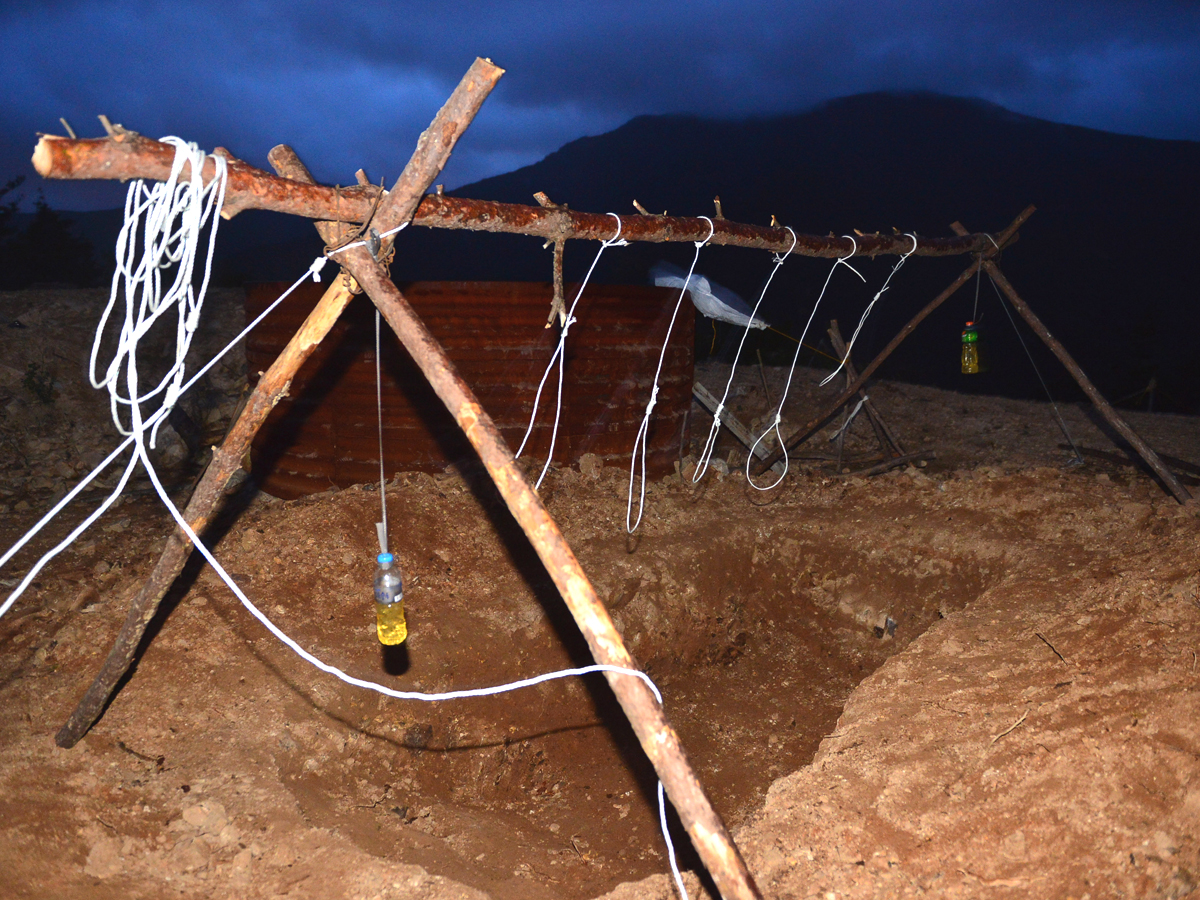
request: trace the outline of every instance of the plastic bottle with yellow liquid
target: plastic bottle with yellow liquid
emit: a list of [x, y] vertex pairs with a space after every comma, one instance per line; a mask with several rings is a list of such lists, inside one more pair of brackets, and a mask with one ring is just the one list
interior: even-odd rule
[[961, 370], [963, 374], [976, 374], [980, 372], [980, 366], [978, 340], [978, 330], [976, 324], [972, 321], [967, 321], [961, 337], [962, 342], [961, 357]]
[[390, 646], [398, 645], [404, 642], [408, 635], [403, 600], [403, 584], [401, 572], [394, 564], [394, 556], [389, 553], [380, 553], [377, 558], [378, 567], [375, 574], [374, 585], [378, 638], [382, 644]]

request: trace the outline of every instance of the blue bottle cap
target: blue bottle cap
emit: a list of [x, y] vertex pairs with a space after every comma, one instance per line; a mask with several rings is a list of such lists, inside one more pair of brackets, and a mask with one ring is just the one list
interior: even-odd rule
[[390, 553], [380, 553], [377, 558], [377, 562], [382, 565], [385, 564], [389, 564], [393, 562], [395, 557]]

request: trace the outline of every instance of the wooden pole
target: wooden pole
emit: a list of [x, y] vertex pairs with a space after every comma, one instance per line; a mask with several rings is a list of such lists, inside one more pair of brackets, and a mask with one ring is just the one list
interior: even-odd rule
[[[553, 519], [523, 475], [499, 430], [454, 368], [445, 351], [425, 327], [385, 271], [362, 246], [341, 254], [343, 264], [369, 294], [475, 449], [509, 509], [535, 549], [567, 605], [597, 662], [632, 669], [637, 668], [612, 620]], [[607, 680], [668, 794], [700, 857], [726, 900], [755, 900], [761, 896], [741, 856], [692, 769], [682, 745], [649, 687], [640, 678], [618, 673], [605, 673]]]
[[[371, 298], [474, 447], [508, 507], [542, 561], [573, 616], [597, 662], [629, 669], [637, 668], [608, 613], [550, 513], [525, 478], [502, 435], [440, 345], [412, 309], [383, 266], [361, 245], [335, 255]], [[700, 857], [724, 897], [734, 900], [753, 900], [760, 896], [742, 857], [690, 765], [682, 745], [653, 694], [641, 678], [616, 673], [604, 674], [661, 781]], [[271, 161], [282, 173], [303, 175], [307, 171], [291, 149], [282, 145], [271, 151]], [[373, 226], [381, 232], [396, 226], [382, 205]]]
[[[414, 313], [383, 267], [363, 246], [340, 253], [338, 260], [369, 294], [476, 449], [510, 509], [542, 559], [598, 661], [628, 669], [636, 667], [612, 621], [552, 518], [523, 476], [499, 432], [437, 342]], [[724, 897], [734, 900], [759, 900], [759, 893], [737, 849], [690, 766], [682, 746], [652, 692], [640, 678], [606, 672], [607, 679], [658, 774], [700, 856]], [[393, 191], [380, 202], [371, 223], [376, 232], [387, 231], [410, 219], [421, 197], [441, 169], [458, 135], [472, 118], [502, 70], [479, 60], [419, 142], [417, 150]], [[57, 738], [61, 746], [72, 746], [94, 721], [130, 660], [151, 616], [190, 553], [191, 544], [174, 533], [143, 591], [144, 601], [131, 611], [122, 633], [130, 636], [113, 648], [109, 662], [125, 660], [116, 678], [99, 678]], [[264, 378], [218, 455], [224, 460], [240, 460], [263, 419], [248, 412], [274, 406], [300, 364], [287, 354], [292, 347], [309, 352], [318, 342], [297, 334]], [[187, 510], [202, 529], [220, 501], [220, 490], [233, 472], [211, 464], [199, 488]], [[303, 179], [308, 173], [287, 147], [272, 151], [283, 165], [294, 160], [290, 175]], [[326, 297], [347, 298], [348, 287], [336, 283]]]
[[[557, 242], [571, 239], [606, 240], [617, 237], [617, 222], [613, 215], [574, 211], [557, 204], [545, 207], [472, 200], [434, 194], [420, 197], [411, 218], [413, 225], [435, 228], [523, 234]], [[372, 218], [381, 188], [368, 184], [334, 188], [302, 183], [268, 173], [228, 157], [228, 183], [222, 216], [229, 218], [246, 209], [267, 209], [321, 220], [360, 223]], [[76, 140], [48, 135], [41, 137], [31, 160], [39, 174], [54, 179], [167, 179], [174, 157], [174, 148], [130, 131], [119, 131], [106, 138]], [[765, 227], [714, 218], [709, 243], [823, 258], [909, 254], [913, 240], [906, 235], [867, 234], [855, 238], [796, 234], [784, 227]], [[630, 214], [621, 218], [621, 237], [627, 241], [654, 242], [702, 241], [710, 235], [709, 219]], [[944, 256], [983, 252], [992, 246], [991, 237], [981, 234], [964, 237], [919, 237], [916, 256]], [[204, 179], [212, 178], [216, 164], [210, 159], [204, 167]], [[182, 177], [188, 177], [189, 167], [185, 165]]]
[[1152, 448], [1145, 442], [1105, 399], [1061, 343], [1056, 339], [1017, 292], [992, 260], [987, 260], [982, 264], [985, 270], [1019, 313], [1069, 372], [1096, 408], [1117, 433], [1127, 441], [1159, 478], [1180, 504], [1186, 504], [1193, 499], [1190, 493]]
[[[278, 401], [286, 392], [295, 373], [326, 335], [352, 297], [350, 290], [339, 278], [327, 291], [279, 356], [259, 381], [235, 424], [215, 453], [182, 514], [194, 532], [201, 535], [213, 519], [224, 497], [224, 491], [249, 449], [254, 436]], [[138, 647], [163, 598], [182, 570], [192, 550], [192, 544], [181, 529], [176, 528], [169, 538], [151, 574], [132, 601], [125, 621], [104, 663], [85, 694], [55, 737], [57, 745], [64, 748], [73, 747], [91, 727], [103, 711], [120, 680], [128, 670]]]

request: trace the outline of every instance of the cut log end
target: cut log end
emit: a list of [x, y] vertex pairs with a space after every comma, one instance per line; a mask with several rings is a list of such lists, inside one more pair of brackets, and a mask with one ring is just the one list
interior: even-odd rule
[[52, 135], [42, 135], [38, 142], [31, 159], [32, 164], [37, 173], [43, 177], [50, 177], [53, 169], [53, 153], [50, 146], [50, 142], [62, 139]]

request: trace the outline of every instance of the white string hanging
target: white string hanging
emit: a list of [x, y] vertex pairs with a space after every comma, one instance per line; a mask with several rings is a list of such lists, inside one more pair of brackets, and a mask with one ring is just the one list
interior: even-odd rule
[[[116, 502], [142, 459], [134, 452], [110, 494], [58, 544], [45, 553], [30, 569], [0, 607], [0, 617], [7, 613], [45, 566], [70, 545]], [[136, 434], [131, 434], [120, 444], [0, 557], [0, 566], [5, 565], [71, 503], [131, 446], [135, 443]], [[320, 273], [326, 262], [325, 257], [317, 257], [306, 272], [210, 360], [185, 382], [178, 386], [177, 396], [181, 396], [203, 377], [252, 330], [310, 276], [315, 283], [320, 281]], [[130, 185], [125, 208], [130, 215], [136, 209], [135, 200], [141, 196], [144, 186], [140, 181]], [[163, 404], [141, 424], [146, 428], [153, 428], [168, 416], [170, 408]], [[128, 351], [124, 357], [129, 364], [136, 364], [136, 342], [126, 347]], [[111, 301], [96, 329], [99, 335], [113, 306]]]
[[[853, 246], [850, 254], [837, 259], [830, 270], [799, 339], [782, 396], [772, 423], [755, 441], [747, 457], [746, 470], [747, 482], [754, 488], [761, 491], [771, 490], [782, 482], [788, 471], [788, 458], [781, 429], [782, 412], [791, 386], [801, 347], [834, 273], [840, 265], [845, 265], [865, 283], [866, 278], [846, 261], [857, 254], [857, 242], [853, 236], [843, 235], [852, 241]], [[776, 434], [780, 448], [786, 450], [783, 454], [784, 468], [775, 481], [767, 487], [758, 486], [754, 481], [751, 472], [751, 463], [755, 458], [754, 451], [773, 429]]]
[[[677, 317], [683, 298], [686, 293], [701, 250], [711, 239], [715, 232], [715, 225], [708, 216], [699, 216], [709, 223], [710, 233], [704, 240], [694, 242], [695, 254], [672, 314], [660, 354], [649, 400], [640, 426], [636, 436], [632, 453], [626, 519], [627, 533], [631, 534], [637, 529], [643, 516], [646, 484], [645, 461], [649, 424], [657, 399], [659, 388], [658, 383], [674, 323]], [[631, 524], [633, 489], [635, 473], [640, 460], [640, 494], [637, 520]]]
[[381, 314], [377, 307], [375, 313], [375, 363], [379, 468], [379, 487], [381, 511], [381, 519], [376, 526], [381, 555], [388, 553], [388, 525], [386, 499], [386, 481], [384, 456], [381, 360]]
[[552, 462], [558, 428], [560, 422], [565, 363], [565, 344], [570, 327], [577, 321], [574, 312], [600, 258], [606, 249], [611, 246], [628, 246], [628, 242], [621, 238], [622, 222], [618, 215], [610, 212], [606, 214], [612, 216], [617, 220], [617, 232], [613, 238], [602, 242], [581, 284], [569, 309], [562, 320], [561, 330], [558, 341], [537, 389], [534, 400], [530, 421], [520, 445], [514, 456], [520, 457], [532, 433], [543, 389], [552, 370], [558, 363], [558, 379], [555, 415], [550, 446], [545, 463], [535, 485], [535, 490], [539, 489]]
[[747, 322], [732, 365], [724, 392], [714, 412], [709, 434], [692, 478], [693, 484], [697, 483], [707, 470], [711, 456], [715, 448], [725, 402], [728, 397], [735, 374], [740, 355], [759, 308], [776, 273], [794, 249], [798, 241], [796, 234], [790, 227], [785, 226], [792, 235], [794, 241], [788, 251], [782, 254], [777, 253], [773, 255], [774, 265]]
[[854, 344], [867, 318], [875, 305], [888, 288], [892, 278], [910, 256], [916, 252], [918, 246], [916, 234], [906, 233], [913, 241], [913, 248], [901, 256], [889, 273], [883, 285], [875, 295], [865, 309], [846, 349], [845, 355], [833, 372], [820, 382], [821, 387], [827, 385], [842, 369], [850, 358]]
[[[664, 698], [654, 682], [643, 672], [609, 664], [598, 664], [546, 673], [499, 686], [434, 693], [403, 691], [353, 677], [306, 651], [265, 616], [248, 598], [185, 519], [170, 497], [160, 480], [146, 450], [145, 433], [166, 418], [169, 410], [165, 404], [144, 419], [137, 404], [131, 404], [131, 421], [127, 438], [82, 480], [32, 528], [0, 558], [0, 567], [9, 561], [132, 444], [134, 452], [116, 487], [100, 506], [36, 563], [0, 607], [0, 618], [5, 615], [45, 565], [70, 545], [117, 500], [139, 462], [144, 466], [156, 492], [180, 529], [247, 610], [278, 640], [314, 667], [348, 684], [398, 699], [430, 702], [497, 695], [558, 679], [608, 672], [638, 678], [645, 682], [661, 706]], [[328, 257], [315, 258], [308, 270], [187, 381], [178, 386], [176, 397], [185, 393], [282, 302], [310, 277], [317, 283]], [[673, 843], [666, 825], [665, 793], [660, 780], [658, 787], [660, 821], [673, 877], [682, 898], [688, 899], [677, 864]], [[129, 347], [125, 357], [136, 367], [136, 344], [135, 340]], [[133, 374], [131, 396], [136, 396], [137, 377]], [[130, 190], [131, 196], [142, 186], [135, 183]], [[377, 382], [377, 400], [382, 403]]]

